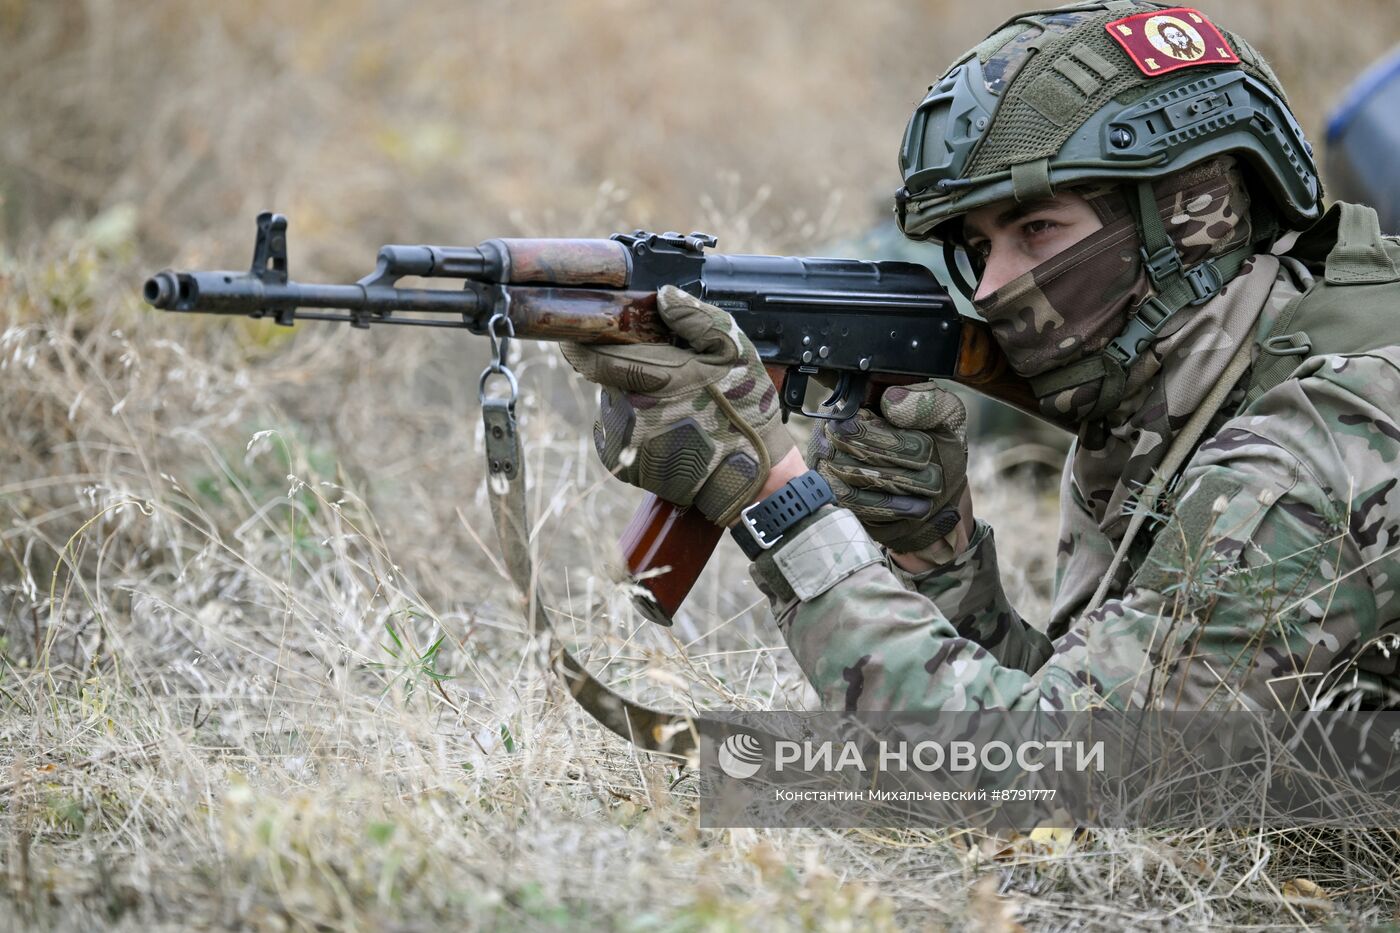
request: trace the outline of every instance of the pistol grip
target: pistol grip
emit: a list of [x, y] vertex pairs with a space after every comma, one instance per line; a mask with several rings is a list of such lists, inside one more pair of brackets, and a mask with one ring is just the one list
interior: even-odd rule
[[637, 607], [647, 618], [664, 626], [670, 626], [676, 613], [695, 583], [717, 546], [723, 530], [706, 519], [696, 508], [681, 508], [649, 494], [623, 533], [620, 544], [629, 573], [635, 578], [654, 570], [670, 568], [665, 572], [636, 581], [647, 592], [635, 599]]

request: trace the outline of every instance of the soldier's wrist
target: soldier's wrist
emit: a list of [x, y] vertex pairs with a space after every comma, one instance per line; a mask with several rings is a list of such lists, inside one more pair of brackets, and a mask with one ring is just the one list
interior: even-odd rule
[[951, 531], [941, 539], [937, 540], [914, 551], [900, 552], [890, 549], [889, 554], [892, 562], [908, 574], [923, 574], [945, 567], [955, 562], [970, 549], [977, 531], [977, 523], [973, 514], [973, 505], [970, 486], [964, 485], [956, 506], [960, 519]]
[[754, 559], [749, 573], [769, 598], [779, 605], [812, 599], [863, 567], [883, 562], [881, 550], [864, 532], [855, 516], [845, 509], [829, 504], [821, 507], [792, 527], [783, 539]]
[[[764, 499], [783, 487], [790, 481], [807, 472], [808, 468], [800, 450], [793, 446], [771, 469], [767, 478], [759, 490], [745, 506], [751, 505]], [[740, 515], [736, 515], [729, 524], [731, 528], [738, 523]]]
[[944, 568], [953, 563], [962, 552], [953, 540], [957, 534], [956, 530], [943, 539], [917, 552], [905, 553], [889, 551], [890, 559], [903, 570], [912, 575], [919, 575]]
[[750, 559], [757, 559], [765, 550], [771, 550], [789, 538], [822, 508], [833, 503], [833, 493], [826, 481], [818, 472], [809, 470], [799, 475], [770, 495], [756, 502], [742, 511], [740, 518], [731, 528], [730, 534]]
[[890, 557], [900, 568], [911, 574], [919, 574], [945, 567], [953, 563], [969, 549], [976, 529], [975, 519], [968, 511], [946, 536], [914, 552], [900, 552], [890, 551]]

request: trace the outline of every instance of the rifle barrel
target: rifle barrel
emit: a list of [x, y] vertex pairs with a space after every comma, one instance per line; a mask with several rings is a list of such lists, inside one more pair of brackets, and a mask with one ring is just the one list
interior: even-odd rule
[[400, 288], [379, 285], [279, 283], [268, 282], [248, 273], [222, 272], [177, 272], [165, 270], [149, 278], [142, 289], [145, 300], [155, 307], [164, 310], [247, 315], [256, 311], [268, 312], [291, 311], [301, 308], [335, 309], [384, 316], [396, 311], [437, 312], [476, 317], [488, 302], [475, 289], [451, 290]]

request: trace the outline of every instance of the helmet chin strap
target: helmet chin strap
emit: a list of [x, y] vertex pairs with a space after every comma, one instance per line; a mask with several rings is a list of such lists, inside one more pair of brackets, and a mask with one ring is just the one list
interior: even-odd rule
[[1093, 421], [1104, 417], [1124, 399], [1128, 371], [1139, 356], [1153, 343], [1169, 321], [1186, 308], [1201, 305], [1218, 295], [1225, 283], [1237, 275], [1246, 260], [1256, 251], [1257, 237], [1229, 251], [1186, 268], [1161, 219], [1151, 181], [1138, 181], [1135, 198], [1129, 198], [1142, 244], [1141, 255], [1154, 291], [1130, 311], [1125, 329], [1101, 351], [1078, 362], [1029, 379], [1035, 395], [1041, 400], [1076, 387], [1101, 380], [1097, 401], [1084, 420]]
[[958, 260], [960, 251], [954, 244], [951, 238], [944, 238], [942, 245], [943, 258], [948, 275], [953, 285], [970, 301], [974, 300], [977, 284], [965, 276]]

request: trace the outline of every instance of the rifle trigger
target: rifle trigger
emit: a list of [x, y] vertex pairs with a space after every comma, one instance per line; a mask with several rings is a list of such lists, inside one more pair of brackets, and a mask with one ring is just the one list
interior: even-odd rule
[[841, 421], [848, 420], [856, 414], [864, 400], [868, 377], [864, 374], [858, 374], [844, 371], [839, 374], [838, 380], [831, 394], [822, 404], [822, 408], [831, 411], [823, 411], [813, 416], [830, 420]]
[[849, 374], [845, 372], [840, 372], [837, 382], [828, 398], [822, 402], [822, 407], [827, 408], [836, 406], [846, 395], [849, 387]]

